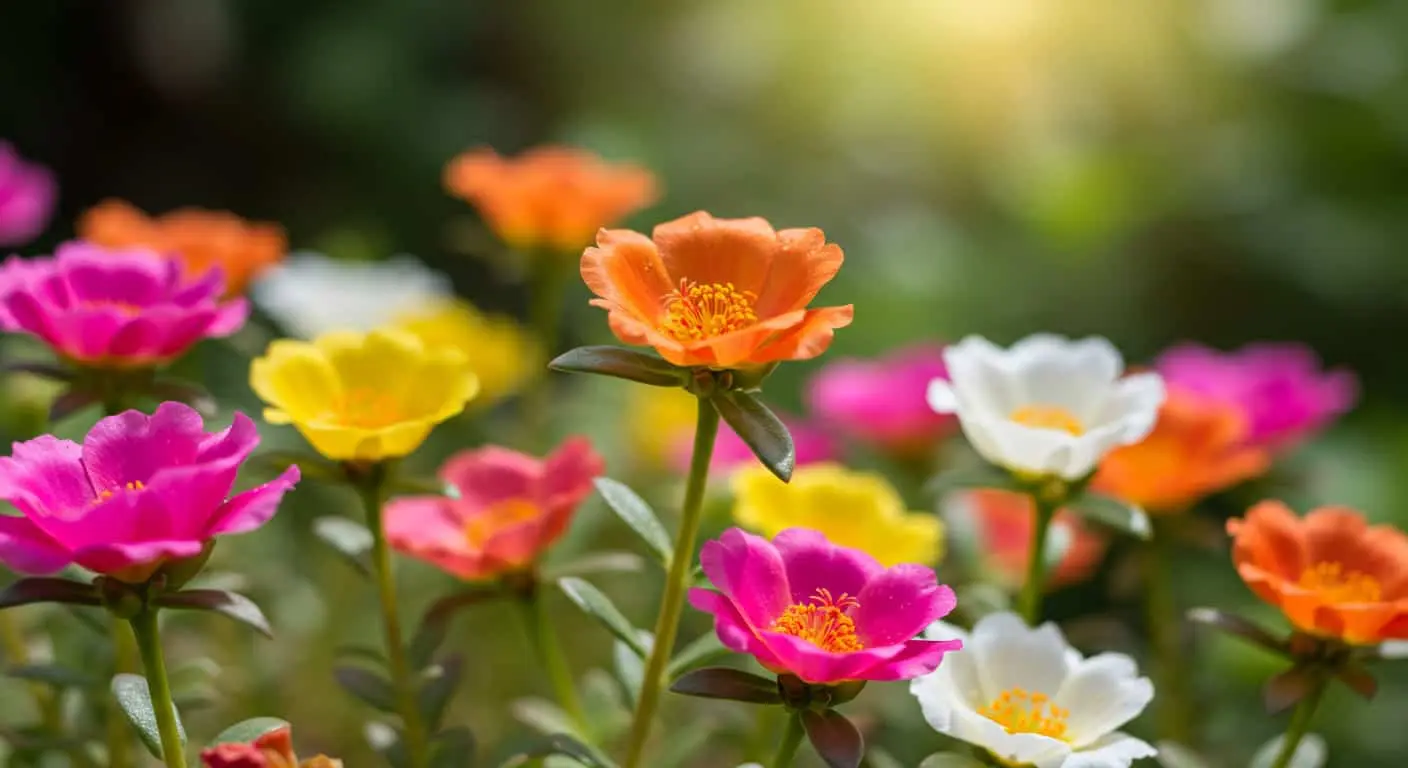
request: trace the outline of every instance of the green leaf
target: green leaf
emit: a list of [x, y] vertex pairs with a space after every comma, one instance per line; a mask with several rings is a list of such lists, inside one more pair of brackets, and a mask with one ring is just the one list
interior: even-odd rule
[[[867, 768], [905, 768], [900, 762], [888, 752], [878, 747], [872, 746], [867, 752], [865, 760]], [[949, 768], [984, 768], [981, 763], [974, 766], [953, 766]]]
[[431, 739], [430, 745], [429, 768], [460, 768], [472, 764], [476, 748], [476, 741], [471, 731], [463, 726], [456, 726], [440, 732]]
[[785, 482], [789, 481], [795, 466], [795, 449], [789, 430], [752, 392], [734, 390], [715, 393], [709, 400], [721, 416], [768, 470]]
[[688, 369], [678, 367], [656, 356], [639, 351], [612, 346], [587, 346], [570, 350], [551, 361], [548, 368], [569, 373], [585, 373], [615, 377], [653, 386], [668, 387], [684, 387], [691, 377]]
[[541, 578], [546, 581], [555, 581], [562, 578], [611, 573], [632, 573], [641, 571], [645, 563], [644, 559], [632, 552], [610, 551], [588, 553], [565, 563], [548, 565], [541, 570]]
[[730, 651], [721, 644], [715, 633], [711, 631], [697, 638], [678, 651], [670, 661], [667, 670], [667, 679], [674, 679], [694, 668], [729, 655]]
[[56, 578], [36, 577], [16, 580], [0, 591], [0, 609], [41, 602], [50, 602], [94, 606], [101, 605], [100, 595], [92, 584]]
[[643, 658], [649, 653], [641, 643], [638, 632], [615, 606], [605, 594], [589, 583], [578, 578], [568, 577], [557, 582], [565, 595], [583, 611], [597, 620], [609, 631]]
[[368, 662], [382, 668], [386, 667], [387, 661], [384, 653], [379, 649], [368, 646], [352, 644], [344, 644], [334, 649], [334, 660], [347, 660], [361, 662]]
[[1152, 538], [1153, 533], [1150, 521], [1146, 513], [1140, 508], [1114, 498], [1097, 494], [1085, 493], [1067, 507], [1088, 519], [1145, 540]]
[[45, 683], [56, 688], [93, 688], [98, 686], [101, 681], [81, 671], [57, 665], [43, 665], [35, 664], [15, 666], [5, 669], [3, 674], [7, 677], [18, 679]]
[[335, 516], [324, 516], [316, 519], [313, 524], [313, 530], [316, 536], [328, 544], [364, 575], [371, 576], [372, 568], [369, 554], [373, 544], [373, 534], [363, 525], [347, 518]]
[[528, 749], [512, 756], [502, 764], [500, 768], [518, 768], [527, 764], [536, 759], [556, 755], [569, 757], [591, 768], [616, 768], [616, 764], [593, 748], [565, 734], [555, 734], [544, 739]]
[[834, 710], [821, 711], [807, 710], [801, 714], [804, 731], [817, 753], [830, 768], [859, 768], [864, 752], [864, 744], [861, 734], [849, 720]]
[[1366, 700], [1372, 700], [1376, 695], [1378, 688], [1377, 681], [1369, 671], [1360, 665], [1352, 663], [1344, 663], [1335, 668], [1335, 677], [1362, 698]]
[[721, 699], [758, 704], [779, 704], [783, 701], [776, 681], [737, 669], [718, 667], [709, 667], [688, 672], [669, 685], [671, 691], [679, 694], [704, 698]]
[[[618, 640], [613, 643], [613, 658], [614, 666], [632, 708], [636, 707], [644, 675], [644, 658], [624, 642]], [[653, 636], [648, 632], [642, 630], [640, 634], [647, 650], [653, 642]]]
[[1263, 689], [1263, 701], [1268, 714], [1276, 715], [1294, 706], [1308, 694], [1315, 683], [1314, 672], [1304, 667], [1297, 666], [1273, 676], [1268, 680]]
[[949, 495], [957, 491], [975, 489], [1001, 489], [1015, 491], [1020, 490], [1013, 477], [1008, 471], [994, 465], [984, 463], [975, 465], [955, 468], [941, 473], [931, 478], [924, 486], [924, 493], [931, 498], [941, 501]]
[[273, 717], [256, 717], [241, 721], [228, 727], [218, 735], [210, 742], [210, 746], [227, 743], [249, 743], [266, 734], [281, 728], [289, 727], [289, 722]]
[[155, 602], [159, 607], [182, 610], [200, 610], [216, 612], [253, 628], [269, 638], [273, 637], [272, 631], [260, 608], [248, 598], [237, 593], [220, 590], [208, 590], [203, 589], [161, 594]]
[[1206, 625], [1242, 639], [1272, 652], [1284, 655], [1288, 654], [1289, 648], [1286, 640], [1275, 636], [1269, 631], [1249, 620], [1237, 615], [1211, 608], [1201, 607], [1190, 609], [1185, 615], [1190, 622]]
[[565, 734], [577, 737], [581, 735], [572, 717], [559, 706], [547, 700], [535, 697], [525, 697], [513, 701], [510, 706], [510, 710], [515, 718], [530, 728], [544, 735]]
[[429, 728], [433, 730], [438, 727], [446, 707], [452, 698], [463, 669], [463, 658], [458, 655], [452, 655], [437, 663], [429, 666], [421, 672], [421, 682], [418, 694], [418, 705], [421, 713]]
[[[124, 714], [137, 731], [142, 741], [151, 755], [160, 759], [162, 752], [161, 739], [147, 681], [142, 676], [133, 674], [118, 674], [111, 680], [111, 691]], [[186, 735], [178, 712], [175, 713], [181, 743], [186, 744]]]
[[12, 374], [21, 373], [28, 374], [56, 381], [71, 381], [74, 377], [73, 371], [59, 364], [36, 361], [26, 361], [16, 360], [7, 362], [0, 366], [0, 372]]
[[597, 490], [611, 510], [645, 542], [660, 562], [667, 567], [673, 551], [673, 543], [669, 535], [650, 506], [625, 484], [605, 477], [599, 477], [594, 482]]
[[450, 622], [458, 611], [503, 595], [503, 591], [496, 582], [480, 585], [474, 585], [440, 599], [429, 608], [424, 616], [408, 650], [409, 659], [418, 670], [429, 664], [448, 632]]
[[394, 768], [407, 768], [409, 760], [405, 747], [403, 734], [395, 728], [385, 723], [370, 721], [364, 724], [364, 735], [369, 745]]
[[387, 713], [396, 713], [397, 709], [394, 691], [389, 681], [371, 670], [355, 666], [339, 666], [334, 668], [333, 675], [341, 687], [356, 698], [374, 708]]

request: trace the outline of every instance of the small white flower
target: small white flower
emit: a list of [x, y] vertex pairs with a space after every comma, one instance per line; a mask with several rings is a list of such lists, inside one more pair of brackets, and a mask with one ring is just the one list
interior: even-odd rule
[[939, 413], [956, 413], [973, 448], [988, 461], [1014, 471], [1074, 480], [1088, 475], [1111, 449], [1141, 441], [1152, 429], [1165, 394], [1162, 380], [1157, 374], [1145, 373], [1123, 377], [1122, 355], [1105, 339], [1096, 337], [1077, 340], [1037, 333], [1004, 350], [975, 335], [947, 348], [944, 357], [950, 379], [931, 382], [928, 393], [929, 405]]
[[367, 331], [390, 323], [402, 314], [446, 301], [452, 293], [448, 278], [409, 256], [402, 255], [378, 262], [339, 261], [313, 252], [300, 252], [290, 256], [283, 264], [265, 274], [250, 290], [254, 301], [288, 333], [301, 338], [312, 338], [333, 330]]
[[[1314, 733], [1308, 733], [1302, 738], [1286, 768], [1321, 768], [1326, 764], [1328, 751], [1324, 739]], [[1251, 768], [1271, 768], [1280, 752], [1284, 739], [1284, 734], [1272, 739], [1257, 751], [1251, 762]]]
[[919, 701], [925, 718], [938, 732], [983, 748], [1007, 764], [1040, 768], [1128, 768], [1134, 760], [1157, 755], [1155, 747], [1116, 730], [1139, 714], [1153, 698], [1153, 685], [1139, 675], [1133, 659], [1120, 653], [1104, 653], [1086, 659], [1070, 646], [1054, 623], [1031, 629], [1014, 613], [1002, 612], [982, 617], [969, 635], [939, 621], [929, 627], [925, 636], [964, 639], [963, 651], [949, 655], [935, 672], [911, 681], [911, 692]]

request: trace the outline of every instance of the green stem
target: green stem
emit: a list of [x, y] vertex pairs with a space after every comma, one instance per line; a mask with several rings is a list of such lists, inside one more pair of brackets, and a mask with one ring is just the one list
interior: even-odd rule
[[680, 525], [670, 562], [654, 632], [654, 640], [642, 679], [639, 701], [632, 722], [625, 768], [639, 768], [665, 679], [666, 668], [672, 652], [687, 591], [691, 578], [695, 546], [701, 519], [702, 504], [720, 418], [709, 399], [700, 397], [698, 401], [698, 411], [695, 436]]
[[[109, 768], [129, 768], [132, 764], [128, 750], [131, 744], [129, 726], [125, 715], [116, 699], [110, 696], [107, 700], [105, 734]], [[125, 621], [113, 617], [111, 627], [111, 637], [114, 655], [113, 673], [135, 673], [139, 671], [138, 648], [131, 629]]]
[[169, 683], [158, 631], [156, 608], [146, 608], [130, 620], [140, 653], [160, 737], [163, 762], [170, 768], [186, 768], [184, 747]]
[[382, 518], [386, 476], [389, 470], [384, 464], [372, 469], [368, 477], [359, 486], [366, 513], [367, 523], [373, 537], [373, 567], [378, 589], [382, 620], [392, 682], [404, 728], [404, 744], [409, 768], [426, 768], [426, 735], [418, 705], [416, 688], [406, 655], [400, 625], [394, 576], [389, 546], [386, 539]]
[[1326, 680], [1318, 675], [1311, 684], [1311, 688], [1297, 706], [1293, 714], [1280, 750], [1270, 768], [1288, 768], [1302, 739], [1306, 734], [1326, 687]]
[[1040, 620], [1044, 594], [1046, 570], [1045, 565], [1045, 550], [1049, 529], [1059, 505], [1048, 501], [1040, 494], [1031, 494], [1035, 508], [1035, 520], [1032, 543], [1029, 554], [1024, 585], [1020, 598], [1021, 613], [1028, 625], [1035, 626]]
[[[543, 354], [550, 361], [557, 353], [568, 272], [560, 254], [549, 252], [533, 253], [533, 281], [529, 298], [530, 321]], [[524, 401], [524, 423], [528, 444], [542, 442], [552, 404], [551, 394], [553, 379], [551, 372], [543, 371], [534, 382]]]
[[555, 632], [546, 609], [546, 600], [540, 590], [535, 587], [530, 594], [518, 601], [527, 634], [547, 674], [559, 704], [579, 728], [585, 731], [587, 723], [570, 667]]
[[792, 764], [795, 755], [801, 742], [803, 731], [800, 713], [793, 713], [788, 719], [777, 751], [771, 763], [771, 768], [789, 768]]
[[1171, 577], [1172, 537], [1166, 525], [1156, 525], [1153, 537], [1145, 549], [1146, 623], [1153, 651], [1156, 688], [1160, 693], [1156, 701], [1159, 735], [1163, 738], [1185, 744], [1191, 744], [1191, 714], [1185, 661], [1182, 655], [1183, 614], [1179, 611]]

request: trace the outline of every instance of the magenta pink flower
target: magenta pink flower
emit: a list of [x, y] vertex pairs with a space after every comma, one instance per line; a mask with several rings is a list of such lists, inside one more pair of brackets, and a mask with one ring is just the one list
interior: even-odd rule
[[13, 256], [0, 267], [0, 329], [29, 333], [43, 340], [60, 355], [84, 366], [119, 368], [150, 367], [171, 361], [203, 338], [227, 336], [242, 327], [250, 308], [243, 297], [221, 302], [224, 286], [219, 269], [210, 270], [197, 280], [184, 280], [180, 263], [143, 249], [111, 250], [77, 241], [61, 245], [54, 257], [23, 260]]
[[23, 160], [9, 143], [0, 141], [0, 246], [18, 246], [29, 242], [41, 233], [49, 221], [57, 199], [57, 185], [52, 173], [44, 167]]
[[808, 408], [815, 417], [849, 437], [868, 442], [892, 453], [905, 454], [925, 451], [954, 429], [957, 420], [950, 414], [938, 414], [927, 403], [927, 393], [930, 382], [948, 377], [942, 354], [943, 346], [921, 345], [901, 349], [874, 360], [843, 358], [827, 365], [811, 380], [808, 393]]
[[763, 666], [778, 674], [792, 674], [809, 683], [827, 684], [853, 680], [893, 681], [913, 678], [936, 670], [945, 653], [961, 649], [962, 641], [914, 639], [931, 623], [952, 611], [957, 601], [950, 587], [938, 584], [934, 571], [921, 565], [903, 564], [886, 568], [862, 551], [833, 545], [815, 530], [795, 528], [782, 531], [771, 542], [733, 527], [703, 546], [700, 560], [705, 574], [719, 592], [694, 587], [689, 594], [691, 605], [714, 616], [717, 635], [727, 648], [754, 656]]
[[[797, 466], [838, 460], [839, 450], [833, 437], [815, 425], [796, 417], [784, 414], [779, 417], [788, 428], [794, 443]], [[727, 474], [744, 466], [749, 466], [757, 462], [752, 451], [728, 424], [720, 423], [711, 461], [711, 472], [717, 475]], [[687, 472], [691, 457], [693, 434], [692, 428], [681, 434], [671, 454], [671, 463], [676, 470], [682, 473]]]
[[565, 532], [577, 507], [593, 490], [592, 480], [604, 472], [604, 462], [585, 438], [570, 438], [544, 460], [496, 446], [462, 452], [445, 462], [439, 477], [458, 491], [458, 498], [435, 496], [395, 498], [386, 507], [384, 523], [388, 541], [395, 550], [428, 562], [466, 580], [485, 580], [528, 567]]
[[102, 419], [90, 430], [82, 445], [48, 435], [13, 445], [13, 456], [0, 458], [0, 498], [13, 504], [22, 516], [0, 516], [0, 562], [21, 573], [52, 573], [72, 564], [135, 583], [146, 579], [165, 561], [193, 557], [215, 536], [253, 531], [272, 517], [283, 494], [299, 479], [298, 468], [291, 467], [270, 483], [230, 496], [239, 468], [259, 442], [256, 429], [251, 419], [237, 412], [231, 427], [213, 434], [206, 433], [200, 415], [185, 404], [165, 402], [150, 416], [134, 410]]
[[1195, 344], [1184, 344], [1166, 351], [1156, 362], [1156, 367], [1167, 383], [1238, 407], [1248, 419], [1248, 442], [1270, 448], [1283, 448], [1319, 429], [1354, 405], [1359, 391], [1354, 373], [1341, 369], [1324, 371], [1316, 354], [1307, 347], [1297, 344], [1253, 344], [1234, 352], [1224, 353]]

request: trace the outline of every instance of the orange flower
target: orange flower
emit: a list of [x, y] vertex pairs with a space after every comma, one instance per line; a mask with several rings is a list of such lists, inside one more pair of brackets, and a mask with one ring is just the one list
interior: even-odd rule
[[240, 294], [252, 278], [283, 259], [287, 249], [284, 232], [277, 224], [245, 221], [231, 213], [189, 208], [181, 209], [153, 218], [123, 200], [108, 200], [89, 210], [80, 219], [78, 229], [80, 238], [110, 248], [147, 247], [179, 259], [188, 275], [199, 275], [216, 265], [224, 271], [228, 294]]
[[[945, 502], [944, 515], [950, 522], [951, 530], [966, 531], [976, 539], [972, 542], [985, 569], [1004, 586], [1015, 589], [1022, 586], [1035, 528], [1035, 511], [1031, 498], [1025, 494], [993, 489], [976, 489], [951, 495]], [[1081, 518], [1063, 510], [1053, 519], [1047, 547], [1060, 547], [1060, 559], [1050, 565], [1046, 586], [1049, 590], [1085, 581], [1100, 563], [1106, 548], [1106, 540], [1082, 524]]]
[[1279, 608], [1295, 626], [1307, 632], [1359, 645], [1374, 645], [1387, 640], [1408, 640], [1408, 535], [1388, 525], [1368, 526], [1359, 512], [1343, 507], [1321, 507], [1300, 518], [1281, 502], [1265, 501], [1249, 509], [1244, 519], [1229, 519], [1226, 529], [1233, 538], [1233, 561], [1240, 576], [1258, 597]]
[[611, 329], [624, 343], [649, 345], [674, 365], [726, 369], [817, 357], [827, 349], [836, 329], [851, 324], [853, 306], [807, 309], [807, 305], [840, 268], [844, 254], [816, 228], [775, 230], [763, 218], [717, 219], [702, 211], [656, 226], [651, 238], [628, 230], [603, 230], [598, 234], [596, 247], [586, 249], [581, 260], [581, 273], [588, 287], [599, 297], [590, 303], [607, 310]]
[[1180, 390], [1170, 390], [1152, 432], [1142, 442], [1117, 449], [1105, 457], [1093, 481], [1094, 488], [1156, 513], [1179, 512], [1209, 495], [1261, 474], [1267, 469], [1270, 459], [1265, 451], [1246, 442], [1247, 424], [1242, 412], [1233, 406], [1220, 403]]
[[455, 158], [445, 168], [444, 183], [449, 192], [476, 206], [489, 226], [508, 244], [517, 248], [547, 247], [558, 251], [573, 252], [589, 244], [597, 230], [613, 223], [656, 200], [656, 182], [649, 171], [631, 164], [609, 164], [590, 152], [568, 147], [546, 146], [530, 150], [514, 159], [505, 158], [488, 148], [477, 148]]

